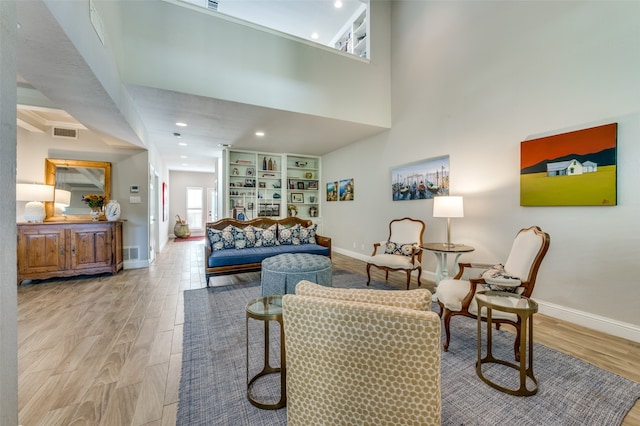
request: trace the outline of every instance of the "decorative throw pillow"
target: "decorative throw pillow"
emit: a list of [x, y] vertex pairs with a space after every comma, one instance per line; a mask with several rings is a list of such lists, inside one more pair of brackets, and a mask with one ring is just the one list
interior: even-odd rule
[[300, 245], [300, 225], [298, 224], [292, 226], [288, 228], [280, 224], [277, 225], [278, 233], [278, 241], [280, 245]]
[[485, 287], [490, 290], [513, 292], [517, 292], [518, 287], [521, 285], [521, 280], [517, 277], [511, 276], [504, 270], [504, 266], [502, 264], [498, 264], [489, 269], [485, 270], [482, 274], [482, 277], [486, 283]]
[[241, 229], [237, 227], [233, 226], [232, 231], [232, 232], [234, 239], [234, 243], [235, 249], [242, 249], [247, 248], [247, 237], [244, 229]]
[[274, 224], [265, 229], [262, 229], [261, 244], [262, 247], [266, 247], [280, 245], [276, 237], [277, 224]]
[[250, 248], [255, 247], [256, 243], [256, 234], [255, 229], [257, 229], [250, 225], [243, 229], [245, 235], [246, 241], [246, 248]]
[[317, 224], [313, 224], [313, 225], [308, 227], [300, 226], [300, 244], [316, 244], [316, 238]]
[[389, 241], [386, 243], [385, 254], [390, 254], [406, 256], [411, 256], [413, 249], [418, 243], [397, 243]]
[[234, 227], [231, 225], [226, 226], [222, 231], [222, 239], [224, 246], [225, 249], [235, 248], [235, 243], [234, 239], [233, 230]]
[[[255, 227], [250, 225], [246, 228], [245, 229], [247, 236], [248, 239], [252, 238], [250, 236], [252, 232], [253, 235], [253, 247], [262, 247], [263, 243], [263, 229], [261, 228]], [[250, 233], [249, 231], [249, 227], [251, 231]]]
[[212, 252], [213, 251], [221, 250], [224, 249], [224, 243], [222, 239], [222, 231], [216, 229], [208, 228], [207, 233], [208, 231], [208, 235], [210, 242]]

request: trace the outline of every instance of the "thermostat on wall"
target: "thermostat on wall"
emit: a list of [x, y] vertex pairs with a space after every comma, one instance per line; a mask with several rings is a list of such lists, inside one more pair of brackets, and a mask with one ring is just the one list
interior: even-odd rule
[[139, 191], [139, 186], [137, 185], [131, 185], [130, 188], [130, 192], [133, 193], [138, 193]]

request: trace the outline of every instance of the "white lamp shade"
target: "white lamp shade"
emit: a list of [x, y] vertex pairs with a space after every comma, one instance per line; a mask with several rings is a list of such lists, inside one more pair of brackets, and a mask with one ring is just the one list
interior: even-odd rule
[[433, 212], [433, 217], [445, 217], [447, 218], [464, 217], [463, 208], [463, 196], [438, 196], [434, 197]]
[[54, 185], [32, 184], [16, 184], [16, 201], [54, 201]]
[[55, 189], [55, 205], [58, 206], [63, 207], [67, 207], [70, 205], [71, 197], [71, 192], [66, 190], [59, 189]]

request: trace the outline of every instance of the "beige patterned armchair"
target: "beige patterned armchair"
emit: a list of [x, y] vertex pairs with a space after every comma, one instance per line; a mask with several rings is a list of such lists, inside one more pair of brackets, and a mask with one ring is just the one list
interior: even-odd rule
[[436, 313], [430, 311], [431, 293], [425, 289], [405, 291], [362, 290], [330, 288], [304, 281], [298, 284], [295, 295], [284, 295], [283, 300], [283, 312], [285, 337], [287, 402], [288, 426], [334, 425], [397, 425], [402, 424], [439, 425], [441, 420], [440, 371], [440, 319]]

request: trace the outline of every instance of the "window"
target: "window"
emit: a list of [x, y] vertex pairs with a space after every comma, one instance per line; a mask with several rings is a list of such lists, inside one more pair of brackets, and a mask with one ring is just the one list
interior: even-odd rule
[[191, 230], [196, 230], [203, 229], [203, 188], [199, 187], [186, 187], [186, 199], [187, 221]]

